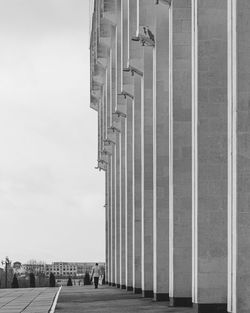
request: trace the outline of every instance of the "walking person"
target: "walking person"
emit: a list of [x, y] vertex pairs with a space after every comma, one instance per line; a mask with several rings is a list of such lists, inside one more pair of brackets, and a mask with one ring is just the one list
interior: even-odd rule
[[94, 267], [92, 269], [92, 280], [94, 277], [94, 281], [95, 289], [99, 288], [98, 287], [98, 285], [100, 273], [100, 269], [98, 263], [96, 263]]

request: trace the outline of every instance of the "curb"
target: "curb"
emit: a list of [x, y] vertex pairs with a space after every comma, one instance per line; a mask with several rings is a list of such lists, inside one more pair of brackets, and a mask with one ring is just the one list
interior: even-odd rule
[[55, 311], [56, 306], [60, 292], [62, 288], [62, 287], [61, 285], [57, 292], [53, 300], [53, 302], [48, 312], [49, 313], [54, 313]]

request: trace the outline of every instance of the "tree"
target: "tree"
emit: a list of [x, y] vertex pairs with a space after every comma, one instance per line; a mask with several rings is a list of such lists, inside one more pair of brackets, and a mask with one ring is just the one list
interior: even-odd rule
[[19, 285], [18, 280], [16, 274], [14, 274], [11, 286], [11, 288], [19, 288]]
[[84, 285], [91, 285], [90, 276], [88, 271], [85, 272], [84, 281]]
[[71, 277], [69, 277], [67, 282], [67, 286], [72, 286], [72, 281]]
[[40, 273], [37, 274], [37, 285], [40, 287], [48, 287], [48, 279], [45, 274], [45, 273], [40, 272]]
[[36, 286], [35, 280], [35, 276], [34, 273], [30, 273], [29, 275], [30, 281], [30, 286], [31, 288], [35, 288]]
[[49, 286], [51, 287], [55, 287], [56, 281], [55, 282], [55, 277], [53, 273], [50, 273], [49, 282]]

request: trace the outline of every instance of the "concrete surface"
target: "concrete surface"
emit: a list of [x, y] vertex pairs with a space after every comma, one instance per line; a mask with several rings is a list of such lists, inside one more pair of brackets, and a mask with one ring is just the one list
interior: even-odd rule
[[59, 288], [27, 288], [23, 289], [0, 289], [0, 313], [48, 313], [52, 305], [55, 296]]
[[112, 287], [102, 286], [95, 290], [92, 286], [85, 286], [83, 287], [63, 287], [58, 300], [55, 313], [86, 313], [90, 312], [105, 313], [119, 312], [120, 313], [139, 312], [170, 313], [189, 313], [193, 312], [192, 308], [168, 308], [168, 302], [154, 302], [150, 299], [143, 298], [139, 295], [136, 295], [130, 292]]

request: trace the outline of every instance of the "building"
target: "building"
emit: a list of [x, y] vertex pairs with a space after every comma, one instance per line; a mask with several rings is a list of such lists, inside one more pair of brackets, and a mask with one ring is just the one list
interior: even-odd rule
[[31, 261], [30, 263], [22, 264], [19, 271], [22, 270], [26, 273], [34, 273], [36, 275], [41, 274], [45, 274], [45, 268], [46, 264], [42, 262]]
[[77, 267], [74, 263], [64, 262], [54, 262], [51, 264], [46, 264], [46, 268], [45, 272], [46, 276], [49, 276], [51, 272], [52, 273], [56, 276], [76, 276], [77, 274]]
[[193, 306], [197, 312], [220, 312], [245, 313], [250, 312], [250, 264], [249, 260], [250, 242], [250, 191], [249, 187], [250, 167], [250, 60], [249, 45], [250, 39], [249, 0], [94, 0], [91, 7], [90, 60], [91, 86], [90, 105], [98, 114], [98, 168], [104, 171], [106, 180], [106, 280], [110, 285], [140, 293], [145, 297], [153, 297], [157, 300], [169, 299], [172, 306]]
[[[60, 277], [67, 277], [69, 276], [74, 277], [83, 276], [87, 270], [89, 273], [94, 265], [94, 263], [89, 262], [54, 262], [51, 264], [46, 264], [45, 267], [45, 272], [46, 276], [49, 276], [52, 272], [55, 276]], [[104, 267], [105, 265], [104, 263], [100, 263], [99, 262], [100, 266]]]
[[[73, 263], [77, 266], [77, 276], [82, 276], [86, 273], [84, 272], [89, 272], [89, 273], [91, 272], [93, 267], [95, 264], [95, 262], [77, 262]], [[105, 263], [101, 262], [98, 263], [101, 270], [103, 273], [105, 270]]]

